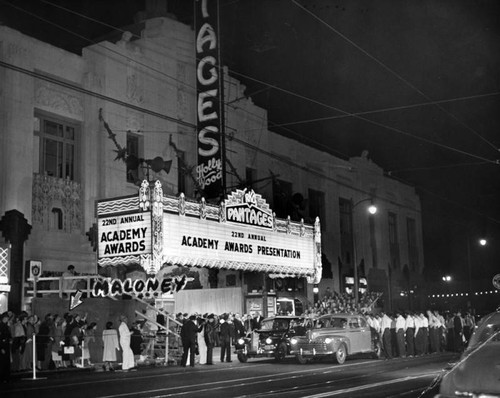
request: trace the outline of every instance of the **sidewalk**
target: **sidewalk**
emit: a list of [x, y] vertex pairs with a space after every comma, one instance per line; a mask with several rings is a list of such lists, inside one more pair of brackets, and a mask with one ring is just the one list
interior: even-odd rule
[[[61, 367], [56, 369], [42, 370], [36, 370], [34, 378], [32, 370], [20, 372], [11, 372], [11, 379], [15, 380], [22, 379], [28, 379], [45, 378], [51, 375], [57, 374], [81, 372], [104, 372], [103, 363], [96, 363], [91, 366], [81, 367], [82, 366], [70, 367]], [[139, 361], [137, 368], [141, 369], [150, 368], [158, 368], [162, 367], [167, 368], [180, 368], [180, 364], [173, 364], [165, 365], [163, 358], [158, 358], [155, 360], [151, 360], [140, 363]], [[213, 352], [213, 364], [220, 364], [220, 354], [221, 350], [220, 347], [214, 347]], [[232, 350], [231, 355], [232, 362], [238, 361], [236, 354]], [[200, 357], [196, 356], [195, 366], [204, 366], [203, 364], [199, 364]], [[121, 364], [115, 364], [115, 371], [121, 371]], [[203, 358], [203, 363], [207, 359]]]

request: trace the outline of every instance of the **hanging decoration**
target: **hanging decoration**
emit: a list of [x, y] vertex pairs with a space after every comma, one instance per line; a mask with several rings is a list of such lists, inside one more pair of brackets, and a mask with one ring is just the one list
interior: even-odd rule
[[113, 142], [116, 148], [113, 150], [116, 154], [115, 160], [121, 160], [126, 164], [127, 170], [137, 170], [141, 166], [146, 168], [146, 177], [149, 182], [149, 169], [157, 173], [164, 171], [168, 174], [171, 168], [172, 160], [165, 161], [162, 157], [158, 156], [152, 159], [148, 159], [138, 158], [134, 155], [127, 152], [127, 148], [122, 147], [116, 139], [116, 134], [111, 129], [108, 124], [104, 119], [102, 115], [102, 107], [99, 110], [99, 119], [103, 124], [108, 134], [108, 138]]

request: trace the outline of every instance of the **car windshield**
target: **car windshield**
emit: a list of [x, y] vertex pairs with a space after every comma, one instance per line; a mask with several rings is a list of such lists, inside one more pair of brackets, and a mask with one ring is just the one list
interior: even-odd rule
[[318, 329], [325, 328], [344, 329], [346, 328], [347, 320], [346, 318], [335, 317], [331, 318], [329, 317], [325, 317], [323, 318], [319, 318], [316, 323], [315, 328]]
[[288, 330], [288, 328], [290, 320], [288, 319], [283, 319], [277, 318], [279, 319], [269, 319], [265, 320], [262, 322], [260, 330]]
[[471, 338], [468, 350], [470, 350], [476, 347], [491, 338], [493, 341], [500, 342], [500, 319], [498, 318], [496, 319], [485, 320], [476, 330]]

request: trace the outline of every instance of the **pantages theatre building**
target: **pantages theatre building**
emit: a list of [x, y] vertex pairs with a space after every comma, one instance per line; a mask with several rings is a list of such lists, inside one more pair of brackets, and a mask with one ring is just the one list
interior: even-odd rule
[[[30, 309], [29, 281], [34, 265], [41, 277], [59, 277], [71, 263], [80, 276], [101, 274], [115, 285], [98, 287], [97, 296], [136, 289], [138, 294], [147, 287], [133, 281], [153, 276], [174, 281], [163, 293], [173, 294], [175, 312], [259, 312], [269, 315], [279, 312], [301, 311], [314, 301], [313, 286], [317, 283], [320, 297], [328, 286], [334, 292], [352, 292], [356, 275], [361, 293], [366, 290], [383, 293], [381, 301], [387, 309], [417, 307], [423, 266], [422, 233], [420, 201], [413, 188], [388, 177], [365, 153], [345, 160], [276, 134], [267, 128], [267, 112], [245, 96], [245, 87], [230, 75], [219, 56], [216, 10], [211, 2], [195, 2], [195, 26], [186, 25], [157, 10], [157, 16], [145, 19], [138, 15], [133, 31], [83, 48], [80, 56], [40, 41], [5, 26], [0, 26], [0, 221], [0, 311]], [[378, 213], [369, 216], [365, 208], [373, 201]], [[152, 283], [148, 288], [161, 290], [163, 286]]]

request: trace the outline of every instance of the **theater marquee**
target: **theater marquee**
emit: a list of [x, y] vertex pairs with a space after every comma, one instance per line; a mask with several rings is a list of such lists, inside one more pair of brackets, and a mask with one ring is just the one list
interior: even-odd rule
[[252, 190], [236, 190], [219, 206], [208, 204], [203, 200], [199, 202], [187, 200], [181, 193], [180, 197], [164, 196], [158, 181], [151, 193], [148, 182], [143, 182], [138, 196], [98, 202], [99, 262], [101, 266], [136, 262], [141, 264], [148, 274], [156, 274], [163, 265], [170, 265], [266, 272], [272, 277], [307, 277], [310, 283], [319, 283], [321, 276], [321, 238], [319, 220], [313, 225], [276, 218], [266, 201]]

